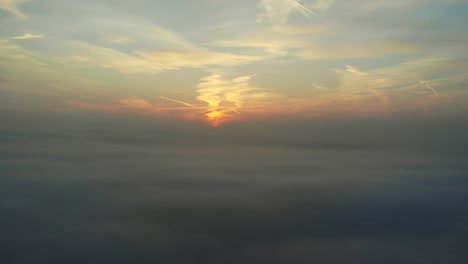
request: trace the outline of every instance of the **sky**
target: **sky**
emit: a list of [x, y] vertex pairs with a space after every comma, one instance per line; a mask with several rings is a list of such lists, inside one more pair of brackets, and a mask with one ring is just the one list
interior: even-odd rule
[[284, 264], [334, 263], [467, 263], [468, 179], [468, 0], [236, 0], [171, 0], [0, 0], [0, 262], [9, 264], [56, 263], [167, 263], [171, 264], [258, 263]]
[[77, 112], [84, 111], [142, 115], [179, 120], [194, 120], [216, 126], [231, 122], [297, 117], [312, 119], [318, 117], [385, 115], [399, 112], [420, 113], [430, 115], [466, 114], [467, 30], [467, 1], [460, 0], [374, 1], [359, 0], [349, 1], [320, 0], [316, 1], [273, 0], [251, 1], [142, 1], [110, 1], [2, 0], [0, 6], [1, 106], [6, 111]]

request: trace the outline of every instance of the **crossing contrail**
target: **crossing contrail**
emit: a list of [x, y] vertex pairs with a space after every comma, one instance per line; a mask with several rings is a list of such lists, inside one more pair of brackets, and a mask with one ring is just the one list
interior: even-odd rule
[[238, 114], [242, 114], [240, 112], [232, 108], [229, 107], [227, 108], [234, 112]]
[[[198, 108], [203, 109], [207, 107], [202, 107], [198, 106], [188, 103], [182, 101], [169, 98], [161, 96], [160, 98], [166, 100], [177, 103], [187, 106], [195, 108]], [[228, 109], [238, 114], [242, 114], [240, 112], [235, 109], [234, 109], [230, 107], [221, 107], [221, 109]], [[220, 109], [219, 107], [218, 109]]]
[[192, 104], [181, 101], [168, 98], [164, 97], [159, 97], [162, 99], [163, 99], [177, 103], [185, 105], [191, 107], [197, 107], [197, 108], [199, 107]]
[[293, 0], [292, 2], [296, 4], [294, 5], [296, 5], [301, 8], [313, 15], [318, 15], [312, 11], [298, 2]]
[[425, 86], [433, 92], [434, 96], [438, 96], [438, 92], [432, 87], [430, 86], [426, 83], [420, 79], [419, 78], [419, 82]]

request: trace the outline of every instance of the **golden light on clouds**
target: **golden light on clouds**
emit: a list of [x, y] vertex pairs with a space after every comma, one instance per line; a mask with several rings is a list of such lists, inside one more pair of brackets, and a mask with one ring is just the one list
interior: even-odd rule
[[[217, 71], [202, 78], [196, 86], [197, 96], [189, 102], [162, 96], [156, 104], [140, 97], [130, 97], [118, 100], [113, 104], [95, 104], [73, 101], [67, 103], [73, 108], [89, 109], [115, 113], [124, 112], [130, 112], [155, 115], [163, 117], [197, 120], [208, 124], [217, 127], [229, 122], [283, 116], [303, 117], [344, 115], [355, 116], [378, 114], [388, 114], [394, 112], [411, 110], [417, 108], [425, 109], [442, 98], [437, 91], [444, 84], [456, 79], [437, 79], [421, 81], [420, 76], [425, 72], [421, 68], [427, 68], [428, 64], [434, 63], [437, 65], [445, 61], [435, 60], [422, 60], [387, 68], [366, 71], [352, 65], [347, 65], [342, 69], [334, 69], [340, 80], [338, 87], [329, 87], [313, 84], [310, 88], [314, 95], [305, 98], [289, 97], [276, 91], [258, 87], [252, 84], [253, 75], [227, 78], [228, 74]], [[401, 74], [402, 68], [407, 73]]]
[[217, 127], [221, 124], [223, 116], [223, 113], [219, 112], [215, 110], [210, 112], [209, 112], [205, 115], [207, 116], [209, 121], [213, 127]]
[[254, 75], [242, 76], [231, 79], [225, 78], [222, 74], [215, 73], [201, 79], [201, 82], [197, 85], [198, 91], [197, 100], [207, 103], [207, 111], [206, 115], [209, 122], [214, 126], [218, 126], [223, 123], [228, 122], [235, 119], [239, 119], [243, 108], [247, 104], [255, 104], [262, 97], [268, 97], [269, 93], [265, 92], [265, 89], [258, 88], [251, 85], [250, 82]]
[[[0, 82], [0, 108], [35, 109], [47, 104], [49, 109], [85, 109], [115, 113], [137, 113], [177, 119], [197, 120], [216, 127], [229, 122], [267, 118], [375, 114], [385, 114], [403, 111], [420, 111], [437, 106], [446, 99], [447, 109], [454, 98], [468, 98], [466, 72], [468, 71], [466, 25], [455, 7], [466, 5], [466, 1], [446, 1], [437, 8], [428, 0], [408, 1], [265, 0], [216, 3], [208, 1], [186, 3], [187, 11], [200, 6], [197, 12], [184, 12], [176, 2], [140, 1], [134, 5], [135, 11], [129, 12], [124, 1], [116, 1], [115, 5], [97, 4], [92, 1], [77, 0], [77, 8], [71, 11], [49, 1], [11, 0], [0, 0], [0, 24], [6, 25], [0, 36]], [[417, 15], [418, 12], [427, 12], [427, 16]], [[461, 105], [462, 111], [468, 111], [468, 107]], [[150, 16], [145, 10], [155, 10]], [[16, 98], [14, 104], [7, 98]]]

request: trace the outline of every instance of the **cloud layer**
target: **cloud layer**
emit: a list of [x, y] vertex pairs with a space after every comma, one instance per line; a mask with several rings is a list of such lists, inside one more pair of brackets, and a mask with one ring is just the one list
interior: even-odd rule
[[[77, 263], [90, 262], [145, 263], [149, 261], [179, 263], [237, 263], [300, 263], [318, 261], [330, 263], [412, 263], [416, 259], [429, 263], [464, 263], [468, 258], [464, 248], [468, 215], [464, 202], [467, 198], [465, 134], [452, 131], [466, 131], [466, 123], [441, 120], [421, 123], [409, 118], [401, 118], [392, 122], [369, 119], [312, 124], [293, 122], [272, 125], [267, 123], [240, 127], [238, 133], [222, 128], [213, 134], [213, 129], [182, 124], [117, 118], [105, 121], [98, 116], [88, 117], [61, 115], [45, 117], [11, 116], [4, 113], [1, 117], [3, 128], [0, 134], [0, 213], [0, 229], [2, 233], [0, 260], [10, 263], [58, 262]], [[147, 103], [135, 99], [122, 102], [146, 108]], [[38, 123], [42, 124], [41, 129], [29, 130]], [[458, 144], [460, 152], [454, 151]]]

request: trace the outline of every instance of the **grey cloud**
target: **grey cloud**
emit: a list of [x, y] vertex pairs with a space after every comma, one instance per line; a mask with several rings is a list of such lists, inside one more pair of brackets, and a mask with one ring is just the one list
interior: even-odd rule
[[[1, 212], [0, 227], [3, 238], [1, 259], [10, 263], [33, 263], [39, 261], [50, 263], [129, 263], [165, 262], [170, 263], [309, 263], [314, 260], [329, 263], [391, 263], [412, 263], [414, 259], [422, 259], [427, 263], [438, 263], [442, 260], [463, 264], [468, 258], [462, 247], [466, 240], [465, 224], [468, 217], [463, 201], [467, 200], [466, 153], [441, 151], [431, 136], [411, 145], [404, 145], [421, 136], [420, 131], [407, 132], [415, 128], [428, 129], [438, 136], [454, 131], [457, 123], [448, 120], [433, 122], [393, 120], [393, 125], [400, 124], [392, 133], [384, 123], [370, 119], [321, 124], [322, 131], [312, 124], [284, 124], [284, 131], [267, 123], [249, 127], [249, 136], [264, 135], [264, 142], [255, 144], [247, 138], [236, 138], [225, 130], [194, 126], [190, 132], [180, 130], [181, 124], [159, 122], [156, 126], [153, 122], [75, 117], [60, 114], [54, 117], [35, 117], [27, 123], [24, 114], [5, 122], [0, 135], [0, 208]], [[315, 144], [311, 136], [326, 138], [326, 134], [336, 145]], [[465, 127], [458, 125], [459, 135], [449, 135], [452, 140], [463, 138]], [[431, 152], [422, 148], [429, 142], [436, 145]], [[274, 140], [285, 136], [289, 137], [288, 143]], [[352, 140], [349, 131], [361, 134]], [[381, 147], [384, 140], [393, 147]], [[453, 144], [445, 138], [443, 144]]]

